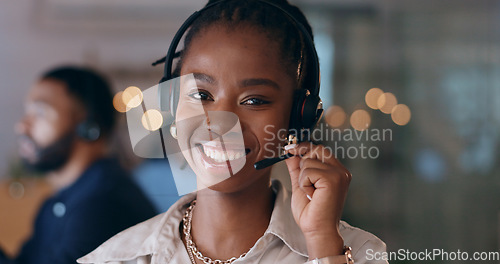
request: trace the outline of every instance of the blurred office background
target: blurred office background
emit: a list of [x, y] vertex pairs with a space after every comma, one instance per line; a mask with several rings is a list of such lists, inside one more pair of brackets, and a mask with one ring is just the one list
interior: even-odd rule
[[[404, 249], [416, 251], [437, 248], [453, 251], [499, 251], [500, 229], [500, 65], [500, 0], [293, 0], [305, 11], [313, 26], [322, 68], [322, 96], [327, 109], [323, 129], [328, 131], [332, 129], [371, 132], [390, 131], [391, 137], [384, 140], [339, 140], [324, 142], [329, 146], [360, 151], [361, 143], [377, 158], [340, 157], [354, 176], [343, 217], [353, 225], [375, 233], [387, 243], [389, 252]], [[25, 174], [20, 170], [16, 155], [16, 138], [12, 128], [23, 112], [23, 98], [40, 73], [50, 67], [67, 63], [85, 64], [100, 70], [111, 79], [116, 93], [134, 85], [144, 90], [156, 84], [162, 74], [162, 66], [151, 67], [151, 63], [164, 55], [175, 32], [187, 16], [205, 4], [200, 0], [119, 0], [9, 0], [0, 2], [0, 143], [0, 245], [13, 255], [30, 231], [30, 224], [39, 204], [52, 190], [42, 181]], [[116, 141], [122, 142], [120, 151], [140, 182], [142, 176], [164, 181], [165, 164], [160, 161], [146, 163], [133, 156], [123, 113]], [[174, 187], [157, 185], [150, 192], [160, 208], [169, 206], [160, 202], [175, 200], [171, 194]]]

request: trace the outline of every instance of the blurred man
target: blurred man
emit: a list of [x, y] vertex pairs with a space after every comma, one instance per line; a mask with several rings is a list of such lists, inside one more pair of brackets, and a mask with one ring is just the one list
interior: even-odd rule
[[0, 256], [0, 263], [33, 264], [60, 264], [75, 263], [76, 259], [89, 252], [113, 235], [130, 226], [154, 216], [155, 211], [152, 205], [115, 160], [108, 157], [108, 143], [115, 120], [115, 114], [112, 103], [112, 94], [106, 81], [91, 70], [75, 67], [61, 67], [50, 71], [43, 75], [30, 91], [25, 104], [25, 116], [16, 126], [16, 131], [19, 135], [19, 153], [25, 165], [32, 169], [45, 174], [48, 181], [56, 190], [56, 194], [43, 204], [36, 219], [33, 235], [23, 247], [18, 257], [12, 261]]

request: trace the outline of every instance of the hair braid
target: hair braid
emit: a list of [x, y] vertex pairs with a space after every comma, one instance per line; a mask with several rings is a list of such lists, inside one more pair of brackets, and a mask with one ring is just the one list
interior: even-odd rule
[[[242, 25], [248, 25], [254, 27], [265, 34], [270, 40], [275, 41], [279, 44], [281, 55], [289, 69], [291, 74], [297, 77], [299, 87], [307, 87], [313, 83], [316, 76], [309, 71], [313, 66], [314, 60], [309, 58], [311, 55], [305, 45], [304, 37], [293, 21], [284, 14], [273, 7], [262, 3], [256, 0], [227, 0], [222, 4], [216, 5], [202, 14], [192, 25], [185, 37], [184, 44], [184, 49], [180, 55], [180, 60], [175, 68], [174, 75], [179, 76], [183, 57], [188, 53], [191, 42], [205, 29], [213, 25], [222, 25], [228, 28], [235, 28]], [[312, 29], [305, 16], [300, 9], [292, 5], [286, 0], [265, 0], [279, 6], [291, 14], [298, 22], [302, 24], [313, 39]], [[217, 2], [221, 2], [221, 0], [210, 0], [206, 6]]]

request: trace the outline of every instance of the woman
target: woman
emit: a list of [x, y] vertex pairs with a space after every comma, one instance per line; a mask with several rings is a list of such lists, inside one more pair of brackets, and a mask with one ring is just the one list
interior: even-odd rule
[[[286, 151], [294, 156], [286, 160], [292, 183], [292, 192], [287, 191], [279, 182], [270, 180], [270, 168], [255, 170], [254, 163], [275, 155], [272, 150], [280, 148], [282, 135], [270, 138], [269, 134], [288, 128], [295, 91], [314, 83], [313, 56], [305, 47], [303, 34], [289, 17], [275, 7], [257, 0], [229, 0], [218, 4], [203, 12], [192, 25], [186, 37], [176, 71], [181, 76], [193, 76], [196, 85], [182, 84], [175, 113], [178, 140], [186, 159], [197, 175], [199, 184], [207, 188], [198, 188], [197, 193], [184, 196], [165, 213], [118, 234], [90, 254], [80, 259], [80, 263], [302, 263], [351, 263], [351, 253], [356, 263], [364, 263], [377, 252], [385, 251], [384, 243], [371, 234], [348, 225], [340, 219], [351, 175], [325, 147], [305, 142], [288, 146]], [[288, 12], [312, 35], [310, 26], [300, 10], [283, 0], [269, 0]], [[241, 127], [241, 133], [227, 133], [234, 123], [227, 125], [230, 114], [236, 116]], [[206, 115], [204, 122], [183, 122], [202, 112]], [[238, 136], [242, 137], [244, 145], [238, 145]], [[233, 135], [225, 138], [225, 145], [220, 137], [229, 134]]]

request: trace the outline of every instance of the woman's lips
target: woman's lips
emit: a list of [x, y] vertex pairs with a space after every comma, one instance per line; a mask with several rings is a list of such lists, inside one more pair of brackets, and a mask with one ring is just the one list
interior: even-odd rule
[[245, 150], [243, 149], [235, 149], [221, 148], [202, 145], [202, 149], [204, 153], [207, 157], [209, 157], [217, 162], [221, 162], [230, 161], [241, 158], [241, 157], [245, 156]]
[[219, 142], [216, 143], [212, 141], [196, 145], [199, 149], [204, 159], [208, 161], [213, 164], [220, 164], [225, 166], [229, 165], [226, 163], [229, 161], [231, 162], [245, 157], [250, 151], [249, 149], [246, 149], [239, 144], [232, 144], [230, 143], [222, 144]]

